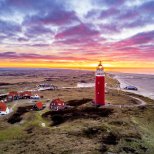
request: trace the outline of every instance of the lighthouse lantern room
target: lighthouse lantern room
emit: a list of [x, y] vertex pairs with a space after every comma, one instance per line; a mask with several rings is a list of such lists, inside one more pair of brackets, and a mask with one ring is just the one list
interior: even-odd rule
[[95, 103], [98, 105], [105, 105], [105, 76], [104, 69], [101, 63], [101, 60], [97, 68], [95, 76]]

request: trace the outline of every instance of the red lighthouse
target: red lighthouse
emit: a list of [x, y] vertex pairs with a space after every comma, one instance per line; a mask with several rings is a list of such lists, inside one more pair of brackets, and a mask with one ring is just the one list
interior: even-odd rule
[[97, 68], [95, 76], [96, 76], [95, 81], [95, 103], [99, 105], [105, 105], [105, 76], [104, 69], [101, 63], [101, 60]]

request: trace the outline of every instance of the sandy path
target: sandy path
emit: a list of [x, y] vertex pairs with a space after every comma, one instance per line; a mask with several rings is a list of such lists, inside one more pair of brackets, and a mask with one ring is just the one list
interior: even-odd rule
[[130, 97], [139, 101], [139, 104], [129, 105], [118, 105], [114, 104], [116, 105], [112, 104], [108, 104], [103, 107], [112, 107], [125, 108], [131, 108], [136, 107], [145, 106], [147, 103], [144, 101], [136, 97], [130, 96]]
[[[109, 104], [106, 106], [112, 106], [121, 108], [122, 107], [134, 107], [145, 106], [147, 103], [141, 99], [137, 97], [133, 96], [128, 96], [138, 101], [140, 104], [128, 105], [117, 105]], [[120, 88], [116, 88], [108, 87], [108, 89], [119, 90], [125, 91], [127, 90], [124, 90]], [[129, 91], [127, 91], [127, 92], [128, 92]]]

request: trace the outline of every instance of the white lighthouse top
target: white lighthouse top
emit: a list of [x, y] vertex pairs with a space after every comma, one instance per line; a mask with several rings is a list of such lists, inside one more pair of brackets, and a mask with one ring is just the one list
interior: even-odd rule
[[96, 72], [96, 76], [105, 76], [104, 71], [104, 69], [101, 63], [101, 60], [97, 68]]

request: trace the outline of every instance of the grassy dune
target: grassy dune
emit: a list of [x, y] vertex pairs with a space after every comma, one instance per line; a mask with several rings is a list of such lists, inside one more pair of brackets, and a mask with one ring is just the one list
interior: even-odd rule
[[[125, 154], [129, 153], [142, 154], [154, 154], [154, 121], [153, 117], [154, 109], [153, 105], [154, 101], [148, 98], [134, 94], [124, 92], [110, 89], [108, 94], [106, 94], [106, 101], [112, 104], [129, 104], [131, 105], [140, 103], [129, 97], [131, 95], [146, 101], [147, 105], [142, 107], [123, 108], [111, 107], [97, 108], [91, 103], [94, 96], [94, 88], [89, 88], [87, 89], [70, 89], [51, 91], [45, 91], [40, 93], [44, 96], [43, 103], [48, 104], [45, 100], [59, 97], [64, 100], [66, 104], [72, 107], [63, 111], [51, 111], [47, 108], [41, 111], [33, 111], [28, 109], [31, 104], [23, 100], [18, 102], [14, 112], [8, 116], [0, 119], [0, 153], [10, 154], [11, 153], [19, 154], [24, 153], [37, 154], [49, 153], [58, 154], [77, 153], [87, 154], [112, 153]], [[118, 86], [119, 83], [111, 77], [107, 77], [106, 81], [109, 86], [114, 88]], [[13, 119], [17, 113], [19, 120], [14, 123], [10, 123], [9, 119], [13, 117]], [[46, 127], [41, 127], [43, 122]], [[75, 82], [79, 80], [74, 77]]]

